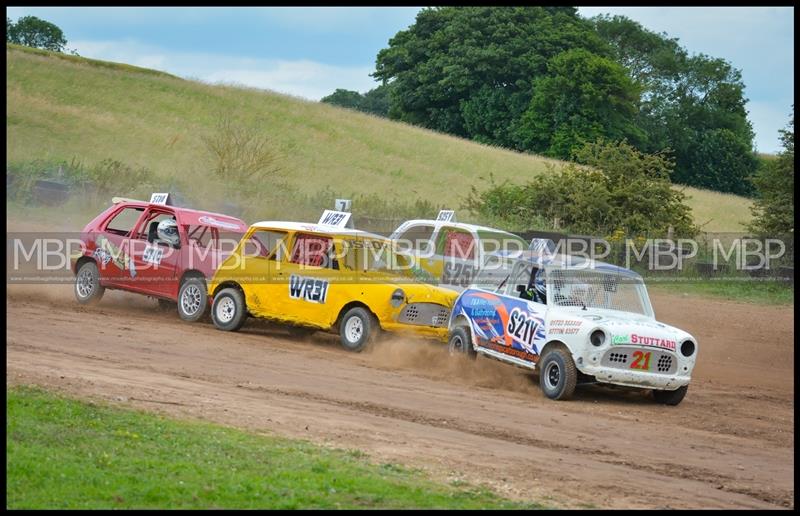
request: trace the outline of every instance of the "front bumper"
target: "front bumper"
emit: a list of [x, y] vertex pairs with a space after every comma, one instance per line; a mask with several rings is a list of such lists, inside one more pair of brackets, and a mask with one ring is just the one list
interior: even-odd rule
[[426, 326], [411, 325], [394, 322], [389, 322], [385, 323], [381, 322], [381, 328], [387, 331], [420, 336], [430, 338], [444, 342], [447, 342], [448, 338], [448, 330], [446, 327], [442, 328], [438, 328]]
[[448, 338], [448, 325], [450, 310], [445, 306], [435, 303], [420, 302], [407, 304], [393, 317], [391, 321], [381, 322], [382, 328], [388, 331], [417, 335], [432, 338], [446, 342]]
[[[582, 355], [573, 357], [577, 367], [582, 373], [595, 377], [598, 382], [631, 387], [667, 390], [674, 390], [690, 383], [694, 360], [688, 359], [677, 354], [662, 350], [636, 348], [632, 346], [615, 346], [594, 350], [588, 350]], [[645, 352], [649, 355], [646, 362], [641, 357]], [[635, 353], [640, 354], [637, 362]], [[642, 369], [646, 363], [647, 371]]]

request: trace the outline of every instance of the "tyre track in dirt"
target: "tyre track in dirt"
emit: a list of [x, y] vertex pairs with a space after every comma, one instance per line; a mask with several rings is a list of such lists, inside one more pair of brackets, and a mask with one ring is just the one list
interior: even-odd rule
[[[543, 398], [534, 382], [520, 370], [486, 360], [449, 360], [439, 345], [391, 339], [358, 356], [339, 349], [334, 336], [318, 335], [303, 341], [291, 341], [283, 329], [251, 320], [240, 334], [219, 333], [210, 324], [185, 324], [171, 314], [157, 313], [151, 300], [111, 291], [98, 307], [78, 307], [66, 294], [12, 288], [7, 298], [7, 384], [36, 383], [78, 395], [155, 411], [311, 440], [328, 446], [363, 449], [376, 460], [395, 461], [418, 467], [443, 480], [459, 479], [487, 486], [508, 497], [542, 500], [557, 506], [774, 508], [793, 507], [793, 345], [774, 346], [792, 327], [786, 310], [752, 315], [767, 327], [765, 360], [789, 353], [788, 367], [774, 369], [767, 383], [757, 379], [765, 364], [750, 368], [738, 366], [749, 342], [735, 341], [708, 317], [743, 316], [738, 305], [718, 305], [702, 319], [698, 314], [687, 318], [703, 328], [685, 328], [699, 337], [701, 353], [695, 378], [684, 403], [677, 407], [657, 406], [644, 393], [596, 388], [581, 389], [574, 402], [558, 403]], [[681, 323], [661, 316], [661, 305], [677, 305], [676, 300], [653, 297], [657, 314], [667, 322]], [[703, 353], [724, 358], [703, 366]], [[685, 311], [701, 311], [680, 299]]]

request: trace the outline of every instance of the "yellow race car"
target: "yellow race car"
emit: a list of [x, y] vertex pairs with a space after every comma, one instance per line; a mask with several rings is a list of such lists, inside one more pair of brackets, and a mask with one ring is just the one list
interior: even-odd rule
[[213, 299], [211, 313], [213, 323], [220, 330], [235, 331], [242, 327], [248, 315], [290, 324], [294, 334], [299, 335], [317, 330], [332, 330], [339, 333], [343, 347], [351, 351], [361, 351], [375, 337], [379, 330], [402, 331], [446, 341], [450, 310], [457, 295], [453, 291], [422, 283], [414, 278], [407, 258], [394, 253], [391, 241], [384, 237], [346, 227], [337, 213], [326, 211], [318, 224], [269, 221], [252, 224], [231, 255], [221, 265], [209, 282], [208, 295]]

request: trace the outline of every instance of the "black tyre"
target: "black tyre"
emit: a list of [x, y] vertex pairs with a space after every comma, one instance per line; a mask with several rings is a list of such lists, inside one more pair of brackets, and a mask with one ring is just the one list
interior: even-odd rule
[[74, 290], [77, 301], [82, 304], [94, 304], [100, 301], [103, 296], [105, 288], [100, 283], [100, 279], [98, 267], [94, 261], [87, 261], [80, 266], [77, 272], [75, 280]]
[[540, 386], [544, 394], [549, 398], [556, 400], [567, 400], [573, 395], [577, 381], [577, 371], [574, 363], [569, 353], [566, 349], [559, 347], [555, 347], [549, 349], [541, 359], [539, 363]]
[[309, 337], [314, 334], [316, 330], [312, 328], [305, 327], [299, 326], [288, 326], [287, 329], [290, 336], [296, 339], [300, 340]]
[[473, 359], [476, 358], [477, 354], [473, 348], [469, 328], [465, 326], [457, 326], [451, 331], [448, 343], [448, 351], [451, 356], [466, 356]]
[[688, 389], [688, 384], [672, 391], [664, 390], [653, 390], [653, 397], [657, 403], [674, 406], [679, 404], [684, 398]]
[[346, 311], [340, 321], [339, 327], [340, 341], [343, 347], [349, 351], [358, 352], [362, 351], [373, 340], [379, 329], [379, 324], [372, 314], [362, 307], [353, 307]]
[[194, 277], [189, 277], [183, 281], [179, 290], [177, 307], [180, 318], [186, 321], [195, 322], [204, 318], [208, 311], [208, 302], [206, 281], [202, 278]]
[[219, 329], [225, 331], [238, 331], [243, 325], [247, 316], [247, 311], [244, 297], [241, 291], [235, 288], [225, 288], [216, 294], [214, 298], [211, 313], [213, 324]]

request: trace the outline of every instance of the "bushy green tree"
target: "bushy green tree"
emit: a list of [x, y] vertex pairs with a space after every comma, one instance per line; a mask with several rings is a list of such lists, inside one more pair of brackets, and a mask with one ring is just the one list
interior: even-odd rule
[[7, 16], [7, 42], [48, 50], [59, 52], [63, 52], [67, 42], [61, 29], [54, 24], [33, 16], [20, 17], [15, 24]]
[[597, 32], [611, 48], [615, 59], [627, 69], [630, 77], [642, 86], [642, 99], [636, 119], [637, 126], [648, 136], [639, 146], [642, 151], [655, 152], [668, 148], [673, 149], [676, 165], [673, 180], [683, 184], [746, 195], [752, 192], [749, 179], [757, 168], [757, 162], [753, 154], [753, 130], [747, 118], [743, 84], [740, 71], [735, 69], [725, 60], [701, 54], [692, 56], [671, 37], [649, 31], [636, 22], [625, 17], [602, 15], [592, 19]]
[[523, 114], [517, 134], [522, 147], [551, 156], [566, 159], [570, 158], [573, 149], [585, 142], [605, 138], [616, 140], [626, 139], [639, 144], [645, 136], [635, 125], [634, 118], [637, 112], [640, 92], [636, 84], [630, 80], [624, 68], [610, 59], [606, 59], [581, 49], [572, 49], [555, 56], [548, 64], [548, 75], [535, 81], [529, 109]]
[[371, 113], [383, 117], [387, 117], [389, 112], [391, 86], [386, 83], [366, 92], [363, 96], [360, 109], [365, 112]]
[[363, 95], [356, 91], [341, 89], [336, 89], [332, 94], [322, 98], [321, 102], [361, 111], [385, 117], [388, 116], [389, 105], [390, 85], [382, 85], [369, 91]]
[[757, 196], [752, 209], [753, 219], [748, 229], [761, 236], [782, 237], [790, 236], [793, 240], [794, 218], [794, 126], [792, 113], [788, 128], [780, 131], [783, 149], [775, 160], [766, 161], [753, 180], [757, 192]]
[[601, 55], [608, 54], [604, 44], [588, 22], [578, 16], [574, 7], [451, 7], [422, 9], [418, 14], [414, 23], [406, 30], [398, 32], [378, 54], [374, 76], [393, 86], [389, 117], [429, 128], [501, 146], [516, 147], [514, 129], [530, 102], [533, 81], [548, 74], [547, 61], [567, 49], [582, 48]]
[[337, 88], [333, 93], [321, 99], [321, 102], [352, 109], [359, 109], [363, 100], [363, 96], [359, 92], [345, 89]]
[[525, 221], [544, 219], [558, 223], [559, 228], [578, 233], [607, 236], [619, 231], [629, 236], [644, 236], [665, 237], [672, 227], [674, 236], [692, 236], [698, 232], [683, 193], [673, 188], [669, 179], [674, 163], [667, 155], [642, 153], [626, 142], [610, 142], [599, 140], [576, 149], [572, 157], [581, 165], [573, 163], [559, 170], [539, 175], [525, 185], [502, 184], [494, 185], [484, 192], [473, 190], [467, 200], [466, 207], [482, 216], [508, 221], [510, 225], [525, 227]]

